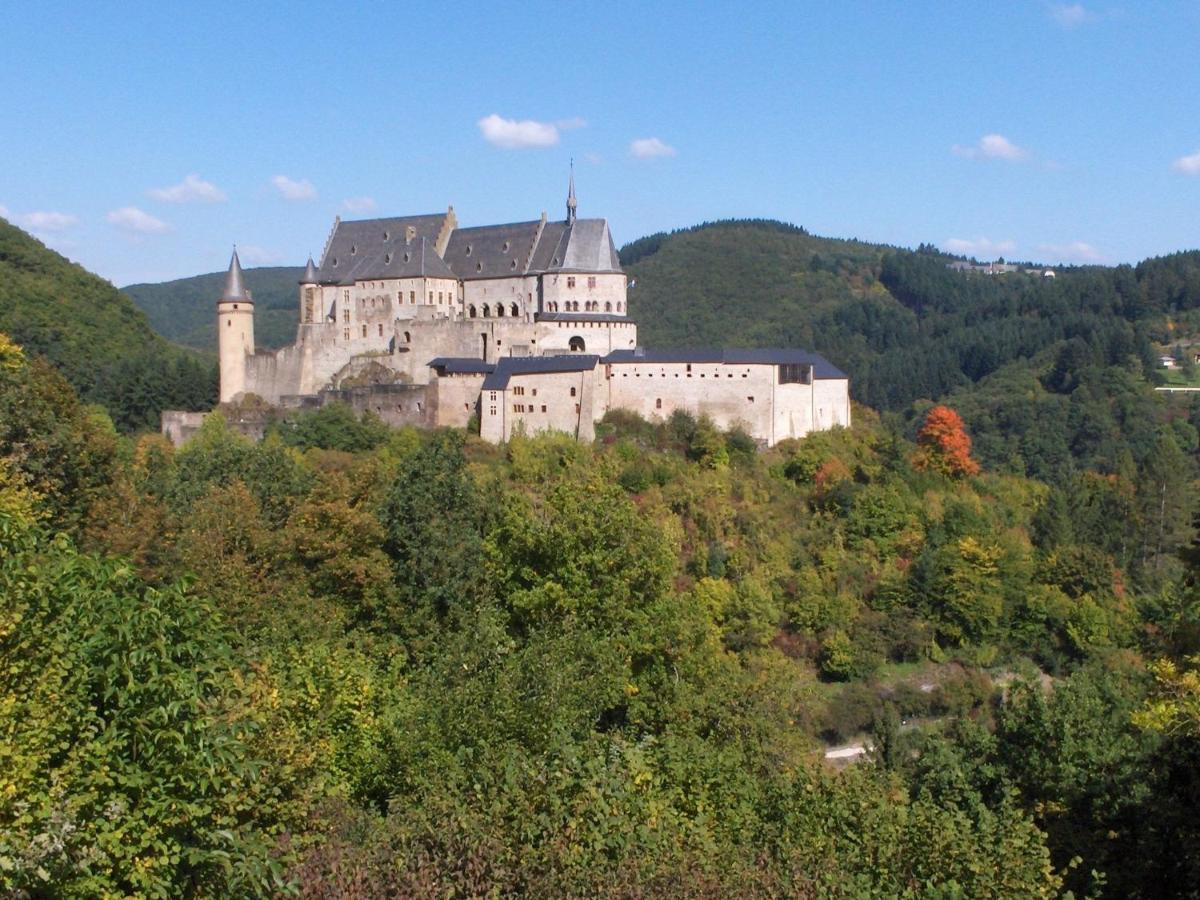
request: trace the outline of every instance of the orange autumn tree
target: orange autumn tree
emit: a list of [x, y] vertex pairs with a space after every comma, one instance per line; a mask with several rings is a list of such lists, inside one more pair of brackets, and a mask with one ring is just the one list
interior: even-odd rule
[[932, 469], [950, 477], [960, 477], [978, 474], [980, 466], [970, 455], [971, 441], [960, 416], [952, 409], [940, 404], [929, 411], [917, 438], [918, 449], [913, 459], [914, 467], [921, 470]]

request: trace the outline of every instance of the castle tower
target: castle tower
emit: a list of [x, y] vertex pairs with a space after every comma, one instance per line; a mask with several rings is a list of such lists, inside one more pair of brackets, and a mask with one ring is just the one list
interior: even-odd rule
[[246, 356], [254, 354], [253, 305], [250, 294], [245, 288], [242, 268], [235, 248], [232, 256], [223, 291], [218, 303], [218, 345], [220, 380], [219, 399], [221, 403], [231, 402], [246, 390]]
[[301, 313], [301, 325], [319, 323], [322, 319], [318, 307], [320, 302], [317, 271], [311, 255], [308, 258], [304, 274], [300, 281]]

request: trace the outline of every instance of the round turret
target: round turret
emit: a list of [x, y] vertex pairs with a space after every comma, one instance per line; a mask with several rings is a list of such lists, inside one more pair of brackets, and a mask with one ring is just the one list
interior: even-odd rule
[[231, 402], [245, 392], [247, 356], [254, 354], [253, 304], [250, 293], [245, 287], [242, 269], [235, 249], [232, 256], [223, 291], [217, 305], [218, 321], [218, 345], [220, 380], [219, 399], [221, 403]]

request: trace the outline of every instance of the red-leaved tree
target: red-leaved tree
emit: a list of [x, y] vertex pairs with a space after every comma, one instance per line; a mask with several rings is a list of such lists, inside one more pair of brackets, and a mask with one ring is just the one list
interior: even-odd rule
[[959, 415], [952, 409], [942, 404], [929, 410], [918, 436], [918, 449], [912, 461], [916, 469], [932, 469], [950, 477], [961, 477], [977, 474], [980, 468], [978, 463], [970, 456], [971, 440]]

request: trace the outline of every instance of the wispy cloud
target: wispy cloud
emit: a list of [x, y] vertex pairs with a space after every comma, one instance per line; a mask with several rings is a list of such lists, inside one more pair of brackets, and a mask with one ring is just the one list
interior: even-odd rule
[[592, 152], [588, 152], [583, 155], [583, 160], [592, 165], [602, 165], [604, 162], [604, 158], [599, 154]]
[[532, 120], [522, 120], [506, 119], [494, 113], [479, 120], [477, 124], [484, 139], [493, 145], [505, 149], [517, 149], [542, 148], [556, 145], [559, 141], [559, 127], [554, 124]]
[[967, 146], [959, 145], [952, 146], [951, 151], [955, 155], [969, 159], [993, 159], [1014, 162], [1019, 162], [1028, 159], [1030, 155], [1028, 150], [1017, 145], [1001, 134], [986, 134], [974, 145]]
[[1105, 262], [1106, 258], [1097, 248], [1083, 241], [1076, 241], [1063, 244], [1040, 244], [1037, 250], [1048, 257], [1064, 263], [1097, 264]]
[[951, 238], [944, 241], [941, 248], [954, 254], [989, 260], [1004, 255], [1012, 254], [1016, 249], [1016, 242], [1007, 239], [997, 241], [982, 237], [973, 239]]
[[313, 184], [308, 179], [295, 180], [281, 174], [273, 177], [271, 183], [283, 198], [292, 201], [305, 201], [317, 199], [317, 192]]
[[1080, 26], [1096, 18], [1096, 14], [1079, 3], [1072, 4], [1056, 4], [1050, 7], [1050, 14], [1056, 23], [1065, 28], [1072, 29]]
[[1172, 168], [1176, 171], [1186, 175], [1200, 175], [1200, 151], [1193, 154], [1180, 157], [1172, 163]]
[[170, 203], [183, 203], [192, 202], [215, 203], [227, 201], [227, 195], [214, 184], [203, 179], [198, 174], [187, 174], [180, 183], [166, 187], [152, 189], [147, 192], [152, 199]]
[[354, 213], [364, 213], [374, 211], [377, 207], [376, 201], [372, 197], [366, 196], [348, 198], [342, 202], [342, 207], [344, 211]]
[[60, 232], [78, 224], [78, 218], [74, 215], [50, 211], [35, 211], [17, 217], [17, 222], [23, 227], [33, 232], [42, 233], [51, 233]]
[[630, 145], [630, 154], [637, 159], [651, 159], [677, 156], [677, 150], [657, 137], [634, 139]]
[[282, 261], [282, 256], [277, 252], [254, 245], [243, 245], [239, 244], [237, 250], [241, 261], [248, 265], [273, 265]]
[[127, 232], [137, 234], [164, 234], [173, 230], [169, 224], [133, 206], [129, 206], [111, 211], [106, 216], [107, 221], [116, 227]]
[[556, 121], [554, 124], [560, 131], [565, 131], [583, 128], [587, 126], [587, 122], [584, 118], [576, 116]]

